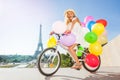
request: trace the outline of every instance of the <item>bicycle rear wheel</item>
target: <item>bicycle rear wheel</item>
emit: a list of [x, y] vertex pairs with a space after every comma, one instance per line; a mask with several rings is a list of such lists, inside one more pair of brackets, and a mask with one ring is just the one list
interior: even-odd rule
[[99, 69], [101, 64], [101, 60], [100, 56], [98, 56], [99, 64], [95, 67], [91, 67], [84, 61], [86, 60], [82, 61], [83, 66], [87, 71], [91, 72], [95, 72]]
[[61, 62], [60, 52], [59, 54], [58, 50], [57, 52], [55, 48], [48, 48], [44, 50], [40, 55], [38, 61], [38, 68], [40, 72], [41, 73], [46, 76], [50, 76], [57, 72], [58, 68], [59, 69]]

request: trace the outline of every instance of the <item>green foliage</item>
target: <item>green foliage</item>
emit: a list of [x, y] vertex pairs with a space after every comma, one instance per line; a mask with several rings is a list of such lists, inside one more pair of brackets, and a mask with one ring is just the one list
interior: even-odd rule
[[68, 53], [66, 54], [61, 54], [61, 67], [70, 67], [74, 64], [73, 63], [72, 59]]
[[0, 64], [1, 62], [6, 63], [15, 63], [24, 62], [28, 62], [32, 60], [33, 60], [33, 56], [27, 55], [19, 55], [15, 54], [17, 55], [0, 55]]

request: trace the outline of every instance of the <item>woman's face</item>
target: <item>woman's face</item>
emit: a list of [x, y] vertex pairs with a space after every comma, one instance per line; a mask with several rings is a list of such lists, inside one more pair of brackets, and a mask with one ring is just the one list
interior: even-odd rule
[[68, 11], [67, 14], [67, 18], [72, 20], [75, 15], [74, 14], [72, 11]]

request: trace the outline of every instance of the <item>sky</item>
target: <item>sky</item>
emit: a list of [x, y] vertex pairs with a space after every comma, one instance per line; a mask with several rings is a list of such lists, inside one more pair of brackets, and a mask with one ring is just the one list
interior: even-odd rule
[[60, 21], [58, 20], [64, 21], [64, 11], [68, 9], [74, 9], [77, 15], [81, 22], [83, 22], [85, 17], [88, 16], [93, 16], [95, 20], [101, 19], [105, 19], [108, 23], [106, 29], [108, 32], [108, 37], [109, 41], [120, 34], [120, 18], [120, 0], [0, 0], [0, 54], [16, 54], [29, 55], [33, 55], [35, 52], [37, 48], [39, 37], [39, 27], [41, 23], [42, 25], [42, 41], [44, 46], [44, 48], [49, 37], [49, 32], [50, 32], [52, 28], [52, 24], [56, 21]]

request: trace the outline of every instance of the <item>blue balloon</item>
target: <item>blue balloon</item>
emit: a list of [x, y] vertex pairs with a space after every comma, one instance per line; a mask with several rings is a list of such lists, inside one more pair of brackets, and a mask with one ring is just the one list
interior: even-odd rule
[[96, 23], [95, 21], [89, 21], [86, 26], [87, 26], [87, 27], [91, 32], [92, 25]]

